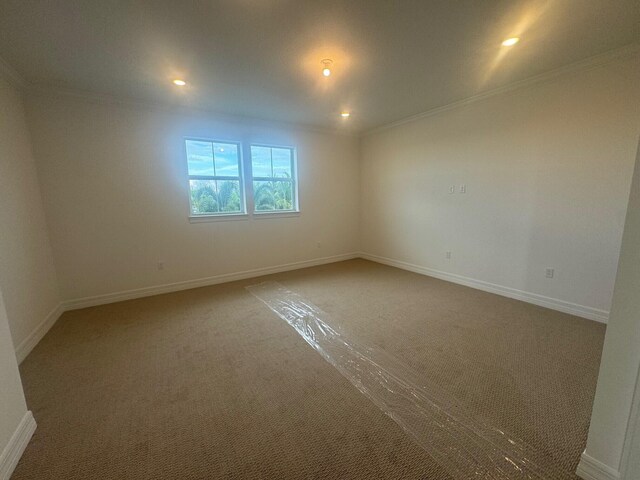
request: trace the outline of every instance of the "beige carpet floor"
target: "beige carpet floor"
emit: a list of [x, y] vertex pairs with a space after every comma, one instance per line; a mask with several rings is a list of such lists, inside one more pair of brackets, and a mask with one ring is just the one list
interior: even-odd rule
[[[80, 310], [65, 313], [24, 362], [21, 371], [28, 404], [39, 426], [12, 479], [450, 479], [449, 474], [285, 323], [243, 288], [258, 281], [254, 279]], [[345, 331], [362, 342], [377, 345], [397, 357], [464, 403], [473, 414], [513, 433], [550, 458], [558, 460], [568, 472], [574, 470], [585, 444], [605, 329], [604, 325], [528, 304], [362, 260], [355, 260], [260, 278], [277, 281], [324, 309]]]

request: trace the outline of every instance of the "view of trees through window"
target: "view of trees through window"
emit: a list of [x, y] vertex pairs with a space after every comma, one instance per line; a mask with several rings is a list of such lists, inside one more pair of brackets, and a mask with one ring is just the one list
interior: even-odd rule
[[287, 181], [253, 181], [254, 193], [255, 211], [282, 210], [293, 210], [293, 198], [292, 183]]
[[228, 213], [237, 213], [242, 211], [239, 181], [229, 180], [219, 180], [215, 181], [205, 180], [190, 180], [192, 213], [196, 214], [219, 213], [223, 212]]
[[[190, 192], [191, 215], [203, 215], [245, 213], [243, 187], [241, 175], [240, 144], [186, 139], [186, 147]], [[297, 205], [296, 199], [294, 155], [292, 148], [251, 145], [251, 167], [254, 208], [255, 212], [282, 211], [294, 211]]]

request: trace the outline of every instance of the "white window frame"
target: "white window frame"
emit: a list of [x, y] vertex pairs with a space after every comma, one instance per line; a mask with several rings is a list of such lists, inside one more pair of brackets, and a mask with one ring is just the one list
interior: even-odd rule
[[[300, 213], [299, 205], [298, 184], [297, 153], [296, 147], [288, 145], [280, 145], [261, 143], [250, 143], [248, 148], [249, 154], [249, 166], [251, 173], [251, 182], [252, 214], [257, 218], [296, 216]], [[292, 175], [290, 181], [281, 177], [257, 177], [253, 175], [253, 159], [251, 153], [253, 147], [260, 147], [269, 148], [286, 149], [291, 151], [291, 171]], [[254, 184], [255, 181], [288, 181], [292, 183], [293, 205], [293, 209], [283, 210], [256, 210]]]
[[[187, 180], [189, 204], [189, 222], [194, 223], [221, 220], [239, 220], [248, 218], [244, 172], [243, 146], [241, 141], [226, 140], [198, 137], [183, 137], [183, 146], [185, 154], [185, 164], [187, 172]], [[238, 176], [227, 176], [191, 175], [189, 172], [189, 162], [187, 146], [187, 141], [196, 141], [212, 143], [232, 144], [236, 145], [238, 154]], [[191, 185], [190, 180], [228, 180], [239, 181], [241, 208], [241, 212], [212, 212], [194, 215], [192, 205]], [[213, 160], [215, 163], [215, 152]]]

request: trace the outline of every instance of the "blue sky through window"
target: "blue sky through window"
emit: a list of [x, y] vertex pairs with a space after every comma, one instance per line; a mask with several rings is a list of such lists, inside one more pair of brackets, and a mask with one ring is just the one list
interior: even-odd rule
[[213, 143], [216, 175], [221, 176], [239, 176], [238, 165], [239, 163], [238, 146], [235, 144]]
[[271, 152], [269, 147], [251, 146], [252, 168], [252, 173], [254, 177], [271, 177]]
[[251, 146], [252, 173], [254, 177], [279, 177], [292, 178], [292, 151], [287, 148], [276, 148], [260, 146]]
[[238, 146], [235, 144], [191, 140], [187, 140], [186, 145], [189, 175], [220, 176], [239, 176], [239, 157]]
[[278, 148], [272, 148], [273, 174], [274, 177], [285, 177], [290, 178], [292, 177], [291, 166], [292, 162], [291, 155], [291, 150]]

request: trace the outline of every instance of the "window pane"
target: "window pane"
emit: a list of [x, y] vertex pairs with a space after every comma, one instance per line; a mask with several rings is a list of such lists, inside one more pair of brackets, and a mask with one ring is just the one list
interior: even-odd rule
[[267, 181], [253, 181], [254, 189], [254, 195], [255, 211], [269, 211], [275, 209], [275, 204], [274, 193], [272, 187], [271, 182]]
[[186, 145], [188, 165], [188, 171], [189, 175], [206, 175], [213, 176], [215, 175], [213, 159], [213, 153], [212, 144], [209, 142], [201, 141], [187, 140]]
[[269, 147], [251, 146], [252, 173], [254, 177], [272, 177], [271, 156], [271, 150]]
[[215, 168], [216, 176], [239, 176], [239, 171], [238, 167], [239, 163], [238, 147], [236, 144], [218, 143], [213, 143], [213, 149], [215, 161]]
[[276, 203], [276, 210], [293, 210], [293, 186], [292, 182], [286, 181], [273, 181], [274, 187]]
[[270, 211], [293, 210], [293, 184], [289, 181], [254, 181], [254, 199], [256, 211]]
[[231, 213], [240, 213], [242, 210], [241, 201], [240, 182], [237, 180], [217, 180], [217, 191], [218, 195], [217, 199], [220, 212]]
[[242, 213], [242, 207], [240, 185], [239, 180], [190, 180], [191, 202], [191, 210], [193, 215], [197, 215], [217, 213]]
[[212, 180], [190, 180], [191, 204], [191, 210], [193, 215], [213, 213], [218, 213], [219, 211], [217, 196], [217, 192], [216, 181]]
[[276, 177], [292, 178], [292, 152], [290, 149], [274, 148], [272, 150], [273, 176]]

